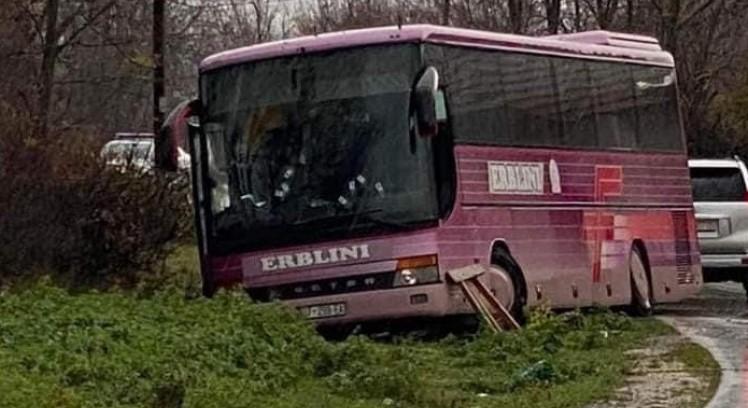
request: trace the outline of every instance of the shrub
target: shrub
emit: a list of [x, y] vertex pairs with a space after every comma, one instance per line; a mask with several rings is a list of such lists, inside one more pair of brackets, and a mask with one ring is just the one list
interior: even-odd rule
[[0, 177], [4, 185], [0, 192], [0, 284], [30, 278], [39, 273], [52, 273], [71, 284], [88, 286], [133, 285], [147, 272], [152, 271], [171, 249], [170, 244], [186, 233], [191, 222], [189, 206], [186, 198], [189, 185], [184, 178], [151, 172], [119, 171], [105, 165], [97, 153], [102, 143], [94, 137], [80, 133], [60, 135], [53, 140], [40, 140], [35, 136], [33, 121], [5, 107], [0, 107]]

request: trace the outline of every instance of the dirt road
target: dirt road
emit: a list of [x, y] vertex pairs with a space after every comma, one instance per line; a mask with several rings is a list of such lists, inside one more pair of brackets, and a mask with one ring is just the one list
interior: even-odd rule
[[674, 326], [682, 333], [709, 350], [722, 368], [722, 380], [715, 396], [707, 408], [748, 408], [748, 310], [745, 293], [741, 285], [730, 283], [713, 283], [706, 285], [700, 295], [676, 305], [665, 305], [658, 308], [658, 317]]

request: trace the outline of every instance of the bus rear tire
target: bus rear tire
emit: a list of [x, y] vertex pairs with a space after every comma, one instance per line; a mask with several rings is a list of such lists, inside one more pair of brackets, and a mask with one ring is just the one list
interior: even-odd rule
[[512, 302], [508, 309], [513, 318], [521, 325], [525, 322], [524, 310], [527, 300], [525, 280], [518, 265], [511, 255], [504, 249], [500, 247], [493, 250], [491, 263], [495, 273], [504, 274], [508, 277], [512, 284], [514, 294]]
[[629, 314], [636, 316], [651, 316], [653, 313], [652, 288], [650, 276], [650, 272], [645, 261], [641, 251], [638, 246], [634, 245], [631, 250], [629, 265], [629, 270], [631, 289], [631, 303], [629, 307]]

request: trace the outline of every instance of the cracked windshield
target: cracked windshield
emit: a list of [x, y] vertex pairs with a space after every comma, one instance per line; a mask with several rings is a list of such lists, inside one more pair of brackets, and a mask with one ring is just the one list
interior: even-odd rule
[[230, 67], [208, 75], [203, 84], [203, 97], [207, 112], [205, 129], [209, 156], [209, 177], [212, 183], [211, 198], [215, 236], [251, 241], [253, 235], [264, 242], [288, 239], [289, 226], [299, 232], [322, 233], [315, 228], [324, 227], [330, 232], [343, 234], [364, 228], [396, 228], [431, 220], [436, 216], [430, 146], [427, 140], [416, 138], [411, 130], [410, 108], [411, 88], [419, 69], [419, 48], [413, 45], [362, 48], [313, 56], [284, 58]]

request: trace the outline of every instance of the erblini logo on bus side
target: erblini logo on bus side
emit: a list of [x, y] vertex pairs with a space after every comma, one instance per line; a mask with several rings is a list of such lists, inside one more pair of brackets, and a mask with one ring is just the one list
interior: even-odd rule
[[488, 161], [489, 189], [490, 193], [495, 194], [544, 194], [544, 163], [530, 162]]
[[284, 254], [266, 257], [260, 259], [262, 271], [271, 271], [288, 269], [343, 262], [351, 260], [365, 259], [370, 258], [369, 244], [363, 245], [355, 245], [347, 247], [339, 247], [288, 254]]

